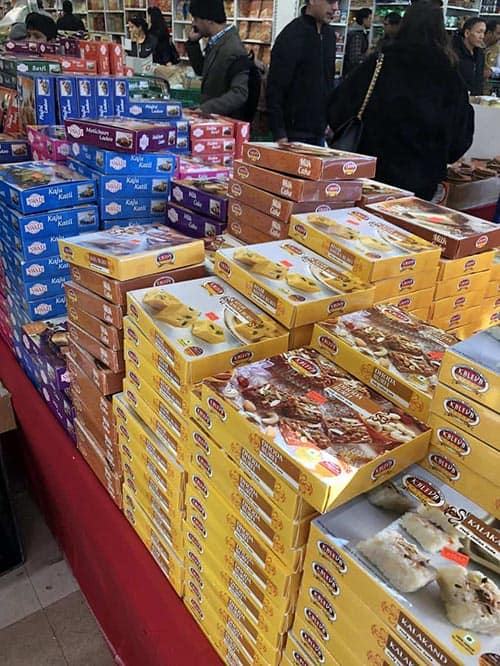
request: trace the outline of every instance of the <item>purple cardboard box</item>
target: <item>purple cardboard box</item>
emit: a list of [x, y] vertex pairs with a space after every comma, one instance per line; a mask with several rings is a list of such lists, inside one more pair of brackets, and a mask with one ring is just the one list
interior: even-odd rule
[[184, 180], [173, 180], [171, 186], [171, 198], [172, 202], [186, 208], [224, 223], [227, 219], [228, 195], [228, 181], [224, 179], [186, 179]]
[[65, 317], [61, 317], [24, 325], [22, 329], [22, 342], [23, 346], [32, 358], [37, 358], [43, 383], [53, 384], [59, 392], [70, 387], [70, 379], [62, 349], [67, 348], [68, 341]]
[[192, 237], [200, 238], [217, 236], [223, 234], [226, 228], [226, 223], [214, 220], [200, 215], [175, 204], [170, 203], [167, 208], [166, 219], [166, 225], [172, 227], [180, 232]]
[[168, 149], [175, 145], [177, 132], [175, 125], [168, 123], [157, 123], [153, 121], [139, 121], [123, 118], [111, 118], [98, 120], [72, 119], [65, 121], [66, 132], [69, 138], [78, 142], [114, 151], [129, 153], [141, 153], [154, 152]]

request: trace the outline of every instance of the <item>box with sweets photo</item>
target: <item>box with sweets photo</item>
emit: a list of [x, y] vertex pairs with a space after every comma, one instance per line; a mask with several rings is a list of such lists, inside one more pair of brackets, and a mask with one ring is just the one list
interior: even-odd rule
[[228, 187], [226, 179], [211, 179], [195, 179], [173, 180], [171, 186], [171, 198], [172, 202], [184, 207], [192, 210], [224, 223], [227, 217], [228, 193]]
[[51, 75], [22, 75], [18, 74], [17, 87], [18, 93], [19, 115], [22, 128], [28, 125], [55, 125], [57, 120], [56, 115], [56, 102], [55, 77]]
[[18, 139], [6, 134], [0, 134], [0, 163], [24, 162], [30, 158], [30, 149], [27, 141], [23, 139]]
[[108, 150], [100, 149], [90, 145], [83, 144], [73, 141], [70, 145], [70, 156], [103, 174], [112, 175], [169, 176], [175, 174], [176, 162], [175, 156], [168, 152], [163, 152], [136, 154], [129, 155]]
[[131, 118], [137, 119], [156, 120], [173, 120], [182, 118], [182, 103], [170, 100], [156, 99], [148, 99], [130, 98], [126, 106], [125, 115]]
[[37, 159], [43, 160], [65, 161], [69, 154], [69, 142], [66, 137], [64, 126], [60, 125], [50, 126], [41, 126], [31, 125], [26, 128], [28, 139], [34, 150], [36, 147]]
[[166, 224], [189, 236], [200, 238], [221, 236], [226, 229], [226, 223], [209, 218], [174, 204], [168, 203], [166, 213]]

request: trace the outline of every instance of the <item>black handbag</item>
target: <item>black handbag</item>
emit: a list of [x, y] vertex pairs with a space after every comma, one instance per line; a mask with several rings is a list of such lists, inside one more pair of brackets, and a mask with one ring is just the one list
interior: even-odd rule
[[349, 152], [356, 152], [361, 140], [363, 129], [363, 124], [362, 117], [364, 113], [375, 88], [376, 83], [382, 68], [384, 57], [382, 52], [378, 57], [373, 75], [361, 107], [356, 116], [352, 117], [335, 130], [329, 144], [331, 148]]

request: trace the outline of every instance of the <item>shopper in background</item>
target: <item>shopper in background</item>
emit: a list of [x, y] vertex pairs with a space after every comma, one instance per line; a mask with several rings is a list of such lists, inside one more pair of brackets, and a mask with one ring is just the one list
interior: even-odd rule
[[[249, 79], [250, 61], [235, 27], [227, 22], [223, 0], [191, 0], [189, 10], [193, 18], [193, 22], [186, 45], [186, 51], [195, 73], [202, 76], [201, 97], [201, 110], [206, 113], [215, 113], [238, 118], [246, 104], [249, 96]], [[202, 38], [208, 39], [208, 44], [203, 54], [200, 43]]]
[[383, 41], [384, 44], [388, 43], [395, 38], [399, 31], [402, 19], [401, 15], [397, 12], [390, 12], [384, 17], [383, 26], [384, 30]]
[[496, 78], [500, 77], [500, 22], [495, 20], [487, 22], [484, 41], [486, 46], [485, 55], [485, 78]]
[[484, 49], [484, 40], [486, 29], [486, 24], [484, 20], [476, 17], [467, 20], [464, 24], [462, 31], [454, 36], [453, 41], [453, 47], [458, 57], [458, 68], [466, 84], [468, 90], [471, 95], [480, 95], [483, 93], [484, 79], [484, 66], [485, 62]]
[[57, 28], [53, 19], [49, 16], [36, 12], [32, 12], [27, 15], [25, 23], [26, 31], [26, 39], [32, 41], [49, 42], [57, 37]]
[[274, 139], [279, 142], [298, 141], [318, 145], [324, 144], [325, 131], [327, 123], [327, 105], [329, 97], [334, 88], [336, 47], [335, 29], [329, 25], [334, 19], [338, 6], [337, 0], [308, 0], [300, 16], [287, 25], [278, 36], [272, 50], [270, 67], [267, 82], [267, 109]]
[[144, 59], [152, 57], [156, 46], [156, 41], [155, 37], [149, 34], [147, 23], [142, 17], [132, 17], [127, 24], [130, 33], [130, 37], [132, 44], [132, 48], [126, 52], [128, 56]]
[[369, 44], [369, 34], [372, 18], [372, 10], [368, 8], [364, 8], [355, 11], [355, 22], [349, 31], [346, 39], [345, 52], [343, 64], [343, 76], [346, 76], [365, 59], [368, 52]]
[[71, 31], [76, 32], [81, 31], [85, 31], [85, 26], [81, 18], [73, 14], [73, 5], [71, 0], [64, 0], [62, 6], [62, 16], [57, 21], [57, 29], [60, 31]]
[[176, 64], [181, 60], [176, 48], [171, 39], [169, 29], [161, 11], [158, 7], [149, 7], [147, 11], [147, 18], [149, 30], [149, 34], [153, 36], [156, 40], [156, 45], [153, 54], [153, 62], [161, 65], [165, 65], [169, 63]]
[[47, 16], [47, 17], [52, 19], [52, 15], [47, 11], [45, 9], [43, 4], [43, 0], [37, 0], [37, 12], [40, 14]]
[[[472, 144], [474, 119], [473, 110], [468, 101], [467, 89], [456, 67], [456, 56], [449, 46], [441, 9], [434, 4], [419, 2], [409, 7], [402, 20], [400, 30], [394, 41], [383, 48], [384, 58], [380, 75], [363, 117], [364, 128], [357, 152], [377, 156], [377, 178], [385, 183], [415, 192], [417, 196], [431, 201], [447, 173], [447, 165], [459, 159]], [[331, 128], [335, 130], [358, 113], [373, 75], [378, 55], [373, 54], [353, 72], [333, 93], [330, 105], [329, 119]]]

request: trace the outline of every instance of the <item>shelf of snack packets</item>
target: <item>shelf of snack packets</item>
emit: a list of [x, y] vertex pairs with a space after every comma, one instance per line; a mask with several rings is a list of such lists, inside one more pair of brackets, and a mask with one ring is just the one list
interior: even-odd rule
[[[67, 163], [3, 166], [10, 217], [3, 219], [0, 330], [56, 415], [73, 436], [80, 451], [225, 662], [248, 664], [349, 664], [389, 658], [395, 663], [496, 664], [499, 623], [497, 442], [499, 353], [499, 313], [498, 228], [471, 216], [431, 204], [374, 181], [375, 159], [301, 145], [243, 144], [229, 180], [226, 167], [169, 154], [172, 127], [168, 120], [152, 129], [144, 120], [66, 120]], [[101, 229], [75, 235], [79, 221], [54, 222], [42, 208], [59, 206], [48, 194], [36, 216], [28, 209], [54, 184], [60, 197], [85, 192]], [[58, 320], [32, 321], [29, 293], [32, 284], [59, 290], [68, 312]], [[192, 132], [223, 138], [230, 124], [223, 119], [190, 119]], [[34, 244], [51, 258], [29, 263]], [[141, 209], [158, 198], [161, 210]], [[26, 307], [17, 303], [24, 289]]]

